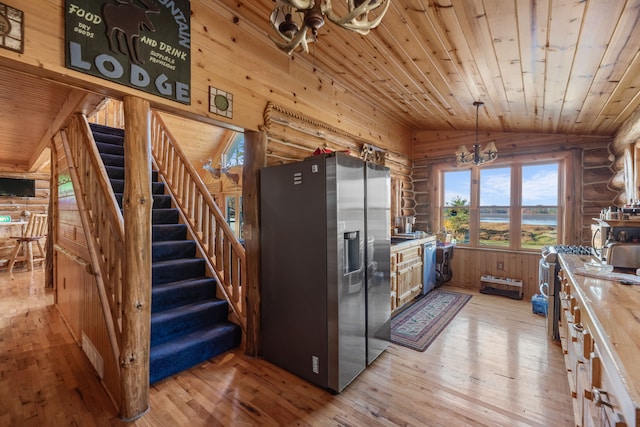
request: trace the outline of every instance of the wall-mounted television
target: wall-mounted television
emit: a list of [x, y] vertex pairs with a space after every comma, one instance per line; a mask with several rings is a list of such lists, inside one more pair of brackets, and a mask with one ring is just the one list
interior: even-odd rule
[[19, 197], [35, 197], [35, 180], [31, 179], [14, 178], [0, 177], [0, 196]]

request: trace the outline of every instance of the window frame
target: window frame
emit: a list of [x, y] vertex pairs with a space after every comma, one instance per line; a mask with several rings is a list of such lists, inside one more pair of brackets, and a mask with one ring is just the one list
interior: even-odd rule
[[[442, 230], [444, 222], [444, 210], [446, 203], [444, 199], [444, 172], [453, 172], [467, 169], [471, 169], [471, 190], [469, 206], [469, 243], [457, 243], [462, 246], [475, 249], [538, 252], [539, 249], [522, 247], [522, 238], [521, 215], [523, 207], [520, 192], [522, 181], [522, 167], [539, 164], [558, 163], [558, 221], [557, 238], [558, 244], [563, 244], [569, 240], [569, 232], [580, 233], [581, 229], [572, 229], [571, 222], [577, 220], [572, 204], [576, 202], [576, 197], [568, 195], [575, 194], [575, 190], [578, 186], [575, 181], [569, 181], [568, 176], [572, 178], [575, 160], [570, 151], [561, 152], [541, 153], [537, 154], [504, 156], [489, 164], [477, 166], [463, 166], [452, 163], [442, 163], [434, 165], [434, 171], [430, 198], [434, 207], [432, 212], [433, 218], [431, 222], [434, 231]], [[510, 243], [509, 247], [479, 245], [480, 205], [480, 169], [489, 167], [511, 167], [511, 175], [510, 236]]]

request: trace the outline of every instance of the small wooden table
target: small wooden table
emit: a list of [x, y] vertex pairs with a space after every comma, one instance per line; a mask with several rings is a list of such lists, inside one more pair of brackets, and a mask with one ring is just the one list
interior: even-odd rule
[[16, 232], [14, 231], [17, 226], [20, 226], [20, 237], [24, 234], [25, 227], [29, 221], [21, 220], [18, 221], [4, 222], [0, 222], [0, 238], [10, 237], [13, 236], [17, 236]]
[[22, 236], [24, 235], [25, 229], [28, 222], [23, 220], [18, 221], [4, 222], [0, 222], [0, 259], [8, 260], [12, 250], [14, 248], [15, 242], [11, 237]]

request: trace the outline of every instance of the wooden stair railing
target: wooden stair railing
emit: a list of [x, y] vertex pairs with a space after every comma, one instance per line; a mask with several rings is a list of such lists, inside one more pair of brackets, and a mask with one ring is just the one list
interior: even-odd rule
[[[184, 153], [180, 148], [157, 112], [152, 111], [151, 124], [151, 149], [153, 158], [160, 175], [171, 193], [201, 251], [209, 269], [218, 281], [220, 290], [229, 303], [234, 316], [245, 334], [247, 321], [246, 296], [246, 259], [244, 247], [238, 241], [211, 195]], [[124, 128], [124, 116], [121, 101], [108, 99], [90, 116], [90, 121], [108, 126], [119, 128]]]
[[246, 260], [244, 247], [239, 243], [214, 200], [194, 168], [180, 148], [157, 112], [152, 112], [151, 123], [151, 151], [160, 175], [172, 194], [202, 252], [206, 255], [205, 260], [218, 281], [219, 287], [228, 301], [237, 321], [246, 334], [246, 318], [247, 314], [245, 297], [246, 287]]
[[115, 360], [119, 360], [119, 355], [122, 342], [122, 313], [124, 238], [124, 221], [101, 158], [96, 147], [88, 121], [83, 114], [75, 114], [64, 131], [59, 132], [68, 164], [81, 219], [87, 238], [87, 244], [104, 313], [112, 350]]

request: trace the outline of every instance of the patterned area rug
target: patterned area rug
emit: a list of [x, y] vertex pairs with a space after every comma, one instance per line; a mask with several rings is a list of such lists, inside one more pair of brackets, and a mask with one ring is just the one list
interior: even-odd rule
[[423, 351], [427, 348], [471, 298], [471, 295], [450, 291], [436, 289], [423, 297], [393, 318], [391, 322], [391, 342], [419, 351]]

